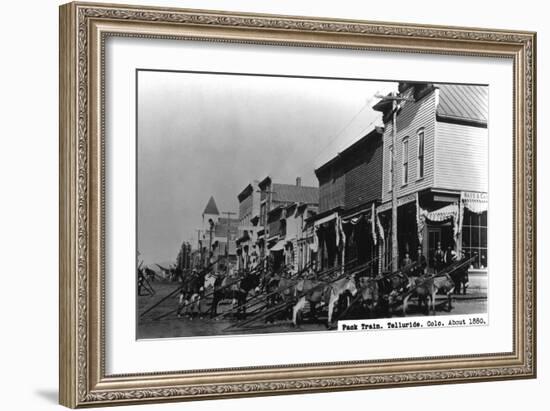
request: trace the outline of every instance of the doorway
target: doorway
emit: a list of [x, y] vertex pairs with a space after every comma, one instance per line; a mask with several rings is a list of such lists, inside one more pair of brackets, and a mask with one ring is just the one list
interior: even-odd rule
[[450, 223], [446, 223], [439, 225], [428, 225], [428, 264], [430, 268], [434, 268], [435, 258], [435, 253], [437, 246], [438, 242], [440, 242], [443, 251], [446, 251], [447, 247], [451, 246], [450, 247], [454, 248], [454, 243], [453, 236], [452, 227]]

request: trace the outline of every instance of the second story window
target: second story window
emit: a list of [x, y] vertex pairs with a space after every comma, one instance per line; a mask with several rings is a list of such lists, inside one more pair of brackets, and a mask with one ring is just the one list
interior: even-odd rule
[[404, 185], [408, 184], [409, 166], [409, 140], [407, 136], [403, 141], [402, 144], [403, 144], [402, 151], [402, 184]]
[[418, 179], [422, 179], [424, 176], [424, 166], [425, 138], [424, 129], [420, 129], [418, 132]]
[[393, 166], [393, 148], [394, 147], [390, 146], [388, 152], [389, 150], [389, 170], [388, 187], [388, 191], [392, 191], [393, 185], [393, 171], [394, 173]]

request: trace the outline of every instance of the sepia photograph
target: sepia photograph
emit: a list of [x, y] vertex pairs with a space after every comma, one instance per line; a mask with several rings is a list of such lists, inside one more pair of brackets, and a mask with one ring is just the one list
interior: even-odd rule
[[488, 250], [488, 123], [489, 87], [485, 84], [392, 81], [363, 78], [341, 78], [140, 69], [136, 71], [136, 339], [218, 336], [271, 333], [330, 332], [364, 329], [442, 325], [487, 325]]

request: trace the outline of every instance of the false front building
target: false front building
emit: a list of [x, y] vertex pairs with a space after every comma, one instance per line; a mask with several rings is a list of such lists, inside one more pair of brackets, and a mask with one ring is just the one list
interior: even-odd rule
[[306, 244], [313, 243], [313, 231], [306, 225], [306, 220], [317, 212], [319, 198], [318, 188], [311, 186], [303, 186], [300, 177], [296, 178], [295, 184], [274, 183], [269, 175], [258, 184], [260, 192], [260, 214], [254, 221], [258, 227], [257, 239], [260, 255], [268, 257], [274, 269], [278, 269], [285, 265], [293, 272], [301, 271], [311, 259], [310, 251]]
[[[383, 255], [386, 267], [391, 262], [391, 239], [392, 189], [396, 189], [398, 261], [402, 262], [406, 253], [415, 260], [419, 246], [432, 268], [434, 264], [434, 253], [439, 243], [443, 250], [451, 249], [467, 257], [478, 255], [470, 268], [483, 271], [487, 266], [488, 131], [487, 126], [488, 100], [488, 89], [484, 86], [417, 83], [399, 83], [399, 95], [383, 99], [372, 108], [383, 113], [385, 128], [383, 139], [383, 172], [381, 196], [383, 202], [377, 209], [384, 231]], [[394, 118], [393, 101], [399, 101]], [[394, 120], [396, 125], [394, 134], [393, 126]], [[391, 160], [395, 153], [395, 163]]]
[[257, 244], [258, 234], [259, 229], [258, 222], [260, 210], [260, 193], [257, 180], [254, 180], [245, 187], [237, 196], [239, 204], [239, 216], [238, 237], [236, 242], [237, 250], [237, 265], [239, 269], [248, 269], [257, 262], [260, 256], [260, 251]]
[[383, 154], [382, 150], [382, 128], [374, 127], [372, 130], [324, 164], [315, 170], [319, 183], [319, 213], [311, 219], [317, 238], [316, 250], [319, 269], [330, 267], [355, 260], [359, 263], [372, 262], [367, 269], [376, 272], [378, 264], [378, 255], [377, 251], [378, 237], [376, 223], [376, 207], [381, 203]]

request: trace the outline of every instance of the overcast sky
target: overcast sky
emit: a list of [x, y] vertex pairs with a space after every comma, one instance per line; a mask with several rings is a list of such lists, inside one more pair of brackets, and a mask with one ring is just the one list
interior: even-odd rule
[[237, 194], [251, 181], [270, 175], [276, 183], [294, 183], [297, 176], [301, 176], [303, 185], [319, 186], [313, 170], [380, 123], [379, 115], [370, 108], [377, 100], [372, 97], [377, 93], [386, 93], [396, 88], [396, 84], [384, 82], [184, 73], [152, 72], [140, 71], [138, 75], [138, 250], [146, 263], [174, 261], [182, 241], [192, 241], [195, 246], [197, 235], [195, 229], [202, 227], [202, 212], [210, 196], [214, 196], [220, 211], [238, 212]]

